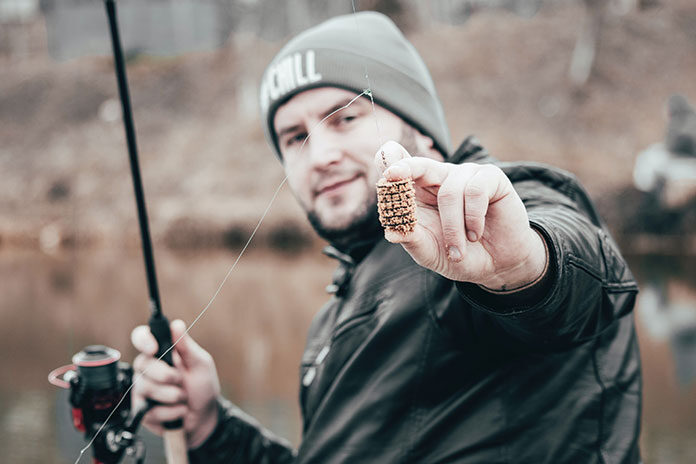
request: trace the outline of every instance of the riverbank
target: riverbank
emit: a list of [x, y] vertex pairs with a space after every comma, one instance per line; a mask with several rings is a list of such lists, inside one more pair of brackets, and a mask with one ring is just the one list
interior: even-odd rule
[[[664, 136], [664, 104], [669, 95], [679, 92], [696, 101], [696, 5], [688, 0], [674, 0], [649, 9], [610, 17], [604, 26], [592, 76], [581, 90], [568, 83], [568, 70], [583, 9], [567, 2], [546, 6], [531, 19], [500, 11], [477, 13], [462, 26], [436, 25], [408, 33], [430, 68], [443, 101], [455, 144], [473, 132], [496, 157], [505, 160], [532, 160], [557, 165], [576, 174], [597, 202], [613, 233], [627, 249], [659, 249], [668, 241], [674, 249], [693, 250], [696, 220], [679, 218], [680, 226], [660, 220], [638, 207], [638, 192], [631, 190], [631, 175], [636, 154]], [[268, 60], [283, 44], [250, 37], [232, 37], [224, 49], [166, 59], [141, 57], [130, 61], [128, 69], [152, 233], [156, 243], [170, 248], [239, 247], [247, 239], [283, 178], [281, 167], [265, 143], [255, 109], [256, 82]], [[138, 230], [112, 66], [109, 58], [88, 57], [57, 63], [43, 53], [20, 60], [5, 59], [0, 64], [0, 215], [0, 247], [38, 248], [138, 246]], [[259, 232], [257, 245], [290, 250], [315, 246], [313, 236], [291, 194], [284, 187]], [[665, 231], [642, 230], [640, 224], [662, 224]]]

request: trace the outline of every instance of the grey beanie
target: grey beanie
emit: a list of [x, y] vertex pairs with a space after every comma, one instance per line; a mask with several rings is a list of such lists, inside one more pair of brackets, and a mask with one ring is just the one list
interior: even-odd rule
[[428, 69], [416, 50], [391, 20], [383, 14], [372, 12], [361, 12], [335, 17], [303, 32], [287, 43], [270, 63], [263, 76], [260, 88], [260, 103], [262, 122], [267, 139], [280, 157], [278, 142], [273, 126], [275, 113], [280, 106], [296, 94], [309, 89], [328, 86], [342, 88], [360, 93], [368, 88], [367, 74], [375, 102], [394, 113], [419, 130], [433, 139], [436, 148], [446, 157], [450, 151], [450, 137], [443, 110]]

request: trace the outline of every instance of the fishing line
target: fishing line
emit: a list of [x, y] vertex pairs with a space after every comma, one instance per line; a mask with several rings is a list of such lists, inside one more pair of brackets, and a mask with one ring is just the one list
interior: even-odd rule
[[[363, 65], [365, 78], [367, 83], [367, 94], [370, 99], [377, 132], [377, 135], [379, 146], [382, 146], [385, 142], [382, 136], [380, 127], [379, 120], [376, 110], [370, 78], [368, 73], [367, 64], [365, 60], [363, 60]], [[364, 40], [364, 37], [361, 33], [360, 25], [357, 17], [357, 13], [355, 4], [355, 0], [351, 0], [352, 9], [355, 23], [356, 24], [357, 34], [360, 39]]]
[[[156, 359], [161, 361], [189, 332], [207, 312], [219, 294], [249, 246], [266, 217], [282, 188], [287, 183], [287, 176], [285, 176], [275, 190], [263, 213], [242, 249], [209, 301], [194, 319], [181, 336], [174, 340], [171, 346]], [[74, 464], [78, 464], [84, 454], [92, 445], [132, 389], [149, 370], [151, 368], [147, 368], [140, 373], [136, 374], [132, 383], [124, 393], [121, 399], [115, 406], [89, 442], [80, 452], [78, 457]], [[319, 121], [311, 128], [300, 147], [299, 154], [301, 154], [307, 142], [315, 130], [329, 118], [338, 112], [349, 107], [362, 96], [370, 94], [369, 88], [360, 93], [343, 106], [335, 110], [327, 115]]]
[[[276, 189], [264, 212], [243, 248], [238, 256], [219, 285], [216, 291], [208, 303], [198, 315], [191, 323], [180, 337], [175, 340], [170, 348], [158, 358], [158, 360], [165, 356], [167, 352], [171, 351], [186, 334], [190, 331], [209, 309], [221, 291], [223, 287], [253, 239], [277, 197], [281, 189], [288, 180], [286, 175]], [[311, 128], [300, 147], [299, 154], [301, 154], [306, 144], [314, 130], [330, 117], [340, 111], [347, 108], [362, 96], [367, 94], [368, 90], [366, 90], [356, 96], [343, 106], [335, 110], [324, 117]]]
[[[219, 294], [222, 288], [227, 281], [256, 234], [283, 186], [287, 180], [287, 175], [276, 188], [272, 197], [247, 241], [215, 292], [213, 296], [208, 303], [187, 328], [183, 334], [173, 342], [171, 346], [156, 359], [161, 361], [196, 324], [207, 311]], [[115, 406], [89, 442], [80, 452], [75, 464], [78, 464], [83, 455], [91, 446], [99, 435], [130, 392], [136, 384], [149, 370], [149, 367], [135, 376], [131, 385], [127, 388], [119, 402]], [[309, 133], [305, 140], [309, 137]]]
[[[162, 360], [190, 331], [206, 313], [218, 296], [252, 241], [275, 201], [280, 191], [287, 181], [287, 176], [285, 176], [275, 190], [262, 215], [239, 254], [209, 301], [188, 326], [182, 335], [175, 340], [168, 349], [159, 356], [156, 360]], [[336, 113], [351, 106], [357, 100], [361, 97], [366, 96], [370, 98], [378, 139], [378, 143], [382, 144], [382, 135], [373, 95], [371, 83], [366, 63], [363, 63], [367, 88], [344, 105], [328, 114], [312, 127], [303, 141], [299, 151], [300, 155], [315, 129]], [[80, 452], [74, 464], [78, 464], [84, 454], [93, 444], [132, 389], [150, 369], [145, 369], [134, 377], [132, 384], [128, 388], [89, 442]], [[357, 12], [354, 0], [350, 0], [355, 20], [358, 36], [360, 36], [360, 27], [357, 17]]]

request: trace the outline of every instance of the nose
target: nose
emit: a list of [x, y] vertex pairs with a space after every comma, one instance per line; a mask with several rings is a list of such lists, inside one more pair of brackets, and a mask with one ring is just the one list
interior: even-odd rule
[[343, 155], [343, 151], [341, 145], [336, 137], [331, 134], [330, 131], [317, 128], [312, 133], [308, 142], [309, 155], [313, 169], [324, 169], [340, 161]]

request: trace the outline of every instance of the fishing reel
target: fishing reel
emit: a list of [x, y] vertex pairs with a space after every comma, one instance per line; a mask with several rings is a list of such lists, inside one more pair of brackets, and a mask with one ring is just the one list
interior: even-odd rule
[[70, 390], [69, 401], [72, 407], [72, 422], [75, 428], [84, 434], [86, 439], [92, 443], [94, 464], [114, 464], [119, 462], [125, 454], [133, 457], [136, 463], [143, 463], [145, 454], [144, 443], [135, 434], [142, 418], [149, 407], [145, 407], [131, 416], [131, 404], [130, 389], [133, 378], [133, 368], [127, 363], [120, 361], [121, 353], [112, 348], [101, 345], [90, 345], [72, 357], [73, 364], [57, 368], [49, 374], [49, 383]]

